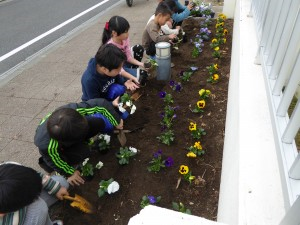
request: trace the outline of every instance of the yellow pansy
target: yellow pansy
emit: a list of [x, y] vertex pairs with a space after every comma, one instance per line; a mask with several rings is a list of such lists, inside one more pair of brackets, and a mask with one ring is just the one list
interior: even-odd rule
[[205, 92], [205, 89], [201, 89], [199, 92], [199, 94], [201, 97], [204, 93], [205, 95], [206, 90]]
[[205, 107], [205, 100], [201, 100], [197, 102], [198, 109], [199, 108], [201, 109]]
[[218, 28], [220, 25], [218, 22], [215, 26], [215, 28]]
[[180, 174], [186, 174], [190, 171], [189, 170], [188, 166], [182, 165], [181, 164], [179, 171]]
[[224, 29], [223, 34], [226, 35], [228, 34], [228, 30], [226, 29]]
[[196, 123], [190, 122], [189, 130], [191, 131], [196, 130], [197, 124]]
[[226, 18], [226, 15], [222, 13], [220, 13], [218, 17], [223, 18], [227, 19]]
[[201, 146], [200, 142], [195, 142], [194, 147], [198, 149], [198, 150], [202, 150], [202, 146]]
[[196, 156], [197, 155], [193, 152], [188, 152], [186, 156], [188, 157], [195, 158]]
[[215, 47], [214, 49], [215, 51], [219, 51], [219, 47]]
[[215, 81], [219, 79], [219, 75], [218, 74], [214, 74], [213, 76], [213, 80], [215, 80]]
[[206, 90], [206, 94], [209, 95], [211, 94], [211, 91], [210, 90]]
[[226, 38], [223, 38], [223, 42], [226, 43]]
[[215, 70], [218, 70], [218, 64], [214, 64], [213, 66]]
[[212, 39], [211, 43], [212, 42], [213, 43], [217, 42], [217, 39], [216, 38]]

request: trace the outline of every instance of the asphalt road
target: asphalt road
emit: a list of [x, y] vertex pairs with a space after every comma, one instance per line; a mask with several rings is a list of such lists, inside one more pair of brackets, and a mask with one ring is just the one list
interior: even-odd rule
[[[58, 0], [6, 0], [0, 2], [0, 79], [9, 70], [24, 61], [31, 56], [68, 33], [85, 22], [121, 0]], [[83, 13], [89, 9], [91, 10], [87, 13]], [[41, 38], [42, 33], [46, 35]], [[65, 21], [67, 25], [62, 25]], [[63, 26], [58, 28], [58, 24]], [[91, 9], [94, 5], [95, 9]], [[85, 14], [81, 16], [79, 13]], [[73, 17], [73, 21], [69, 22]], [[31, 45], [30, 41], [34, 42]]]

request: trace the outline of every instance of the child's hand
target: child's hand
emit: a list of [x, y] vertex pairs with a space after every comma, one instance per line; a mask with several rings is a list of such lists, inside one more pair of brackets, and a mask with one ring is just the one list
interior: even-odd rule
[[187, 7], [190, 11], [193, 7], [194, 9], [195, 4], [192, 2], [190, 2], [187, 6]]
[[138, 84], [140, 83], [138, 81], [135, 77], [134, 79], [134, 83], [132, 80], [128, 80], [123, 84], [127, 87], [126, 88], [132, 91], [137, 90], [135, 89], [139, 88]]
[[80, 173], [77, 169], [73, 174], [73, 175], [68, 178], [67, 180], [72, 186], [76, 185], [80, 186], [78, 185], [84, 184], [84, 180], [83, 179], [80, 175]]
[[116, 127], [116, 129], [123, 129], [123, 119], [121, 119], [120, 122]]
[[62, 186], [58, 192], [57, 191], [56, 196], [59, 200], [63, 200], [63, 196], [68, 195], [69, 195], [69, 194], [66, 188]]
[[119, 96], [114, 100], [113, 99], [112, 104], [114, 107], [118, 107], [119, 100], [120, 96]]
[[171, 40], [177, 37], [176, 34], [171, 34], [167, 36], [170, 38], [168, 39], [172, 39]]

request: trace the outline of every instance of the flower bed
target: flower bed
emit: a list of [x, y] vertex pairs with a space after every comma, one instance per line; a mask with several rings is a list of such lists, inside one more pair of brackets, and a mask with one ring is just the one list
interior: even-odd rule
[[[228, 31], [226, 42], [221, 44], [219, 48], [221, 56], [218, 60], [212, 56], [215, 46], [211, 47], [212, 41], [216, 34], [216, 20], [213, 20], [213, 24], [208, 27], [211, 31], [210, 41], [203, 41], [202, 50], [198, 56], [193, 58], [192, 55], [194, 44], [189, 41], [180, 45], [178, 50], [172, 50], [172, 62], [176, 65], [172, 70], [172, 83], [153, 80], [149, 81], [146, 86], [140, 89], [142, 95], [135, 103], [137, 109], [125, 123], [125, 129], [141, 128], [133, 132], [126, 134], [127, 140], [126, 146], [131, 146], [138, 149], [137, 154], [131, 157], [128, 164], [119, 164], [119, 160], [116, 156], [121, 147], [115, 134], [111, 138], [111, 149], [105, 154], [96, 152], [89, 162], [96, 164], [100, 159], [104, 164], [102, 168], [94, 171], [94, 179], [82, 186], [71, 189], [71, 193], [77, 193], [91, 202], [96, 208], [96, 214], [86, 214], [70, 207], [68, 202], [60, 203], [51, 209], [51, 217], [63, 219], [66, 225], [93, 224], [109, 224], [124, 225], [128, 223], [129, 219], [140, 211], [142, 206], [149, 204], [155, 204], [162, 207], [173, 209], [214, 220], [217, 214], [224, 136], [228, 83], [230, 69], [232, 20], [226, 20], [224, 25]], [[99, 199], [98, 194], [100, 180], [108, 180], [112, 178], [120, 184], [119, 191], [110, 195], [106, 193]], [[204, 19], [196, 18], [190, 18], [184, 22], [183, 27], [189, 40], [199, 34], [200, 24]], [[164, 144], [158, 137], [169, 129], [174, 132], [174, 140]], [[173, 103], [166, 103], [165, 98], [161, 96], [162, 92], [171, 95]], [[159, 170], [153, 168], [153, 162], [160, 160]], [[217, 72], [210, 73], [209, 70], [218, 67]], [[183, 75], [188, 77], [188, 79], [183, 79]], [[166, 113], [170, 116], [165, 119]], [[198, 134], [200, 138], [193, 137]], [[192, 70], [192, 74], [187, 73]]]

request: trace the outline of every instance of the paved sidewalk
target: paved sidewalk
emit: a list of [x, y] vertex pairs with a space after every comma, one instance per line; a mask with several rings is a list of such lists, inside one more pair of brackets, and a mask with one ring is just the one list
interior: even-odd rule
[[129, 22], [131, 27], [129, 32], [132, 45], [141, 43], [142, 32], [147, 21], [154, 11], [157, 4], [156, 0], [134, 0], [134, 6], [130, 8], [126, 4], [126, 0], [121, 0], [117, 5], [98, 17], [95, 21], [92, 21], [84, 27], [39, 56], [27, 65], [21, 68], [12, 75], [14, 78], [0, 88], [0, 161], [16, 161], [39, 170], [41, 170], [37, 163], [39, 155], [38, 150], [34, 145], [33, 140], [36, 128], [42, 117], [56, 108], [69, 102], [78, 102], [81, 98], [81, 85], [80, 80], [90, 58], [94, 56], [101, 43], [101, 40], [104, 24], [111, 16], [118, 15], [125, 17]]

